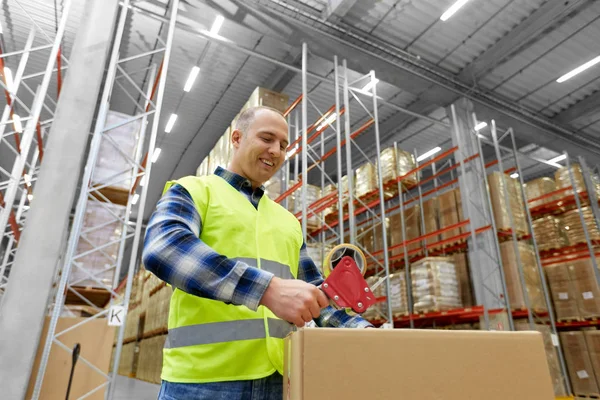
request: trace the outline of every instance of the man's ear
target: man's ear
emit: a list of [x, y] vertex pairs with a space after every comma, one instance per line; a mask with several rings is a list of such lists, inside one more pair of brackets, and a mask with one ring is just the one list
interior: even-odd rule
[[235, 129], [231, 134], [231, 143], [235, 149], [239, 148], [242, 139], [242, 135], [243, 136], [241, 131], [237, 129]]

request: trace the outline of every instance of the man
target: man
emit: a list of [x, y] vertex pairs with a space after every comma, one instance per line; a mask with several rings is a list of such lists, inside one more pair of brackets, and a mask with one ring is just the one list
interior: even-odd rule
[[299, 221], [288, 211], [265, 196], [262, 184], [271, 178], [284, 162], [288, 143], [288, 127], [285, 119], [278, 111], [265, 107], [255, 107], [242, 112], [230, 137], [234, 153], [227, 170], [218, 167], [213, 175], [202, 177], [186, 177], [168, 184], [147, 227], [143, 256], [144, 267], [174, 288], [169, 311], [169, 332], [163, 353], [162, 384], [159, 399], [228, 399], [282, 399], [283, 339], [296, 326], [300, 327], [313, 320], [321, 327], [372, 327], [366, 320], [329, 307], [327, 298], [317, 287], [324, 279], [307, 254]]

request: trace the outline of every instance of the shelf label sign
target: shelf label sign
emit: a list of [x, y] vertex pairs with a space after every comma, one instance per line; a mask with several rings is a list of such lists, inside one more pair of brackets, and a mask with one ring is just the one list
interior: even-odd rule
[[589, 376], [586, 370], [579, 370], [578, 372], [577, 370], [577, 374], [579, 378], [580, 379], [585, 379], [589, 378]]
[[108, 325], [111, 326], [122, 326], [125, 321], [125, 307], [117, 305], [113, 306], [111, 306], [109, 310], [108, 321]]
[[588, 291], [589, 292], [583, 292], [582, 294], [583, 298], [587, 300], [595, 298], [594, 297], [594, 296], [592, 292]]
[[553, 345], [558, 348], [559, 344], [558, 338], [556, 334], [551, 333], [551, 337]]
[[557, 294], [559, 295], [558, 296], [560, 300], [568, 300], [569, 297], [568, 294], [569, 293], [561, 292]]

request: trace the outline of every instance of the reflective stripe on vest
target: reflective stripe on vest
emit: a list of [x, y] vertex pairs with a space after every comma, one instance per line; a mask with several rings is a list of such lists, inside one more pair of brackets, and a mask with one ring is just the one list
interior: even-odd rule
[[[255, 339], [266, 339], [264, 319], [248, 319], [244, 320], [229, 321], [194, 325], [180, 327], [169, 330], [165, 344], [165, 348], [177, 348], [196, 345], [201, 345], [233, 341]], [[268, 318], [269, 336], [276, 338], [284, 338], [294, 330], [294, 325], [283, 320]]]
[[[284, 279], [294, 279], [289, 266], [284, 264], [269, 260], [261, 259], [260, 262], [260, 269], [273, 273], [277, 277]], [[243, 262], [253, 267], [258, 267], [257, 260], [254, 258], [235, 258], [234, 260]]]

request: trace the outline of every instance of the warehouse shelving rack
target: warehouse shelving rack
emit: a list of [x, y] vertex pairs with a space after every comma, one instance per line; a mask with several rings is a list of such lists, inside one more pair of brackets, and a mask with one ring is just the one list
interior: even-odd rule
[[[63, 70], [68, 69], [68, 61], [61, 52], [61, 44], [71, 7], [71, 1], [65, 2], [56, 32], [50, 35], [41, 28], [19, 0], [14, 0], [29, 25], [29, 32], [23, 47], [7, 52], [5, 48], [0, 48], [0, 83], [5, 95], [6, 102], [0, 123], [0, 153], [7, 157], [15, 157], [11, 171], [0, 167], [0, 246], [4, 249], [0, 259], [0, 308], [2, 303], [2, 295], [8, 283], [21, 232], [24, 227], [29, 210], [33, 203], [33, 194], [44, 152], [45, 138], [53, 121], [54, 113], [61, 87]], [[47, 61], [43, 71], [30, 71], [25, 75], [32, 56], [42, 57]], [[52, 77], [56, 77], [57, 86], [55, 95], [49, 91]], [[28, 82], [41, 76], [41, 83], [33, 89]], [[34, 46], [36, 40], [44, 42], [44, 45]], [[16, 65], [16, 69], [11, 69], [11, 65]]]
[[[136, 265], [148, 185], [138, 186], [142, 177], [148, 181], [153, 163], [146, 163], [149, 154], [153, 154], [155, 147], [178, 9], [178, 0], [173, 1], [168, 19], [168, 27], [165, 40], [158, 33], [157, 42], [161, 45], [159, 49], [141, 53], [125, 58], [119, 55], [125, 51], [121, 48], [128, 12], [144, 13], [132, 7], [129, 0], [124, 0], [120, 5], [120, 11], [101, 99], [99, 105], [98, 115], [82, 180], [82, 188], [78, 200], [55, 296], [51, 301], [51, 316], [33, 392], [33, 400], [39, 397], [51, 351], [72, 351], [60, 341], [61, 336], [109, 314], [110, 306], [121, 306], [127, 311]], [[107, 124], [111, 96], [115, 87], [124, 87], [118, 81], [125, 78], [141, 96], [139, 100], [134, 102], [136, 106], [135, 114], [110, 125]], [[118, 370], [125, 326], [119, 326], [111, 374], [107, 374], [91, 361], [80, 356], [80, 362], [104, 378], [104, 382], [87, 393], [84, 398], [108, 386], [107, 397], [111, 399], [115, 389], [114, 380]], [[100, 148], [104, 143], [127, 160], [129, 167], [110, 176], [97, 179], [94, 175]], [[63, 310], [68, 309], [70, 301], [76, 301], [93, 309], [95, 314], [60, 332], [57, 331], [57, 322]], [[109, 135], [110, 131], [127, 125], [137, 132], [134, 155], [124, 153]], [[85, 236], [106, 225], [117, 223], [121, 234], [117, 239], [108, 239], [103, 243], [90, 243]], [[146, 87], [140, 87], [132, 77], [133, 73], [127, 71], [127, 63], [136, 60], [147, 61], [150, 78]], [[113, 219], [99, 226], [84, 227], [84, 220], [87, 210], [92, 204], [110, 213]], [[83, 257], [95, 253], [107, 257], [107, 268], [102, 271], [90, 271], [77, 261]], [[124, 294], [120, 297], [116, 291], [124, 259], [125, 243], [132, 238], [130, 261], [127, 265], [127, 275]], [[77, 287], [78, 281], [70, 278], [74, 270], [82, 271], [87, 278], [95, 283], [96, 289]], [[116, 259], [106, 255], [103, 249], [116, 244], [120, 247]], [[108, 284], [100, 280], [97, 275], [108, 271], [114, 271], [114, 280]], [[81, 239], [93, 247], [88, 250], [77, 250]], [[115, 212], [110, 206], [115, 204], [126, 208], [124, 213]], [[153, 57], [162, 52], [162, 60], [158, 66]], [[130, 189], [121, 189], [122, 184], [130, 185]], [[147, 125], [151, 125], [150, 134], [146, 133]], [[142, 155], [145, 148], [147, 153], [142, 162]], [[134, 222], [130, 215], [136, 216]]]

